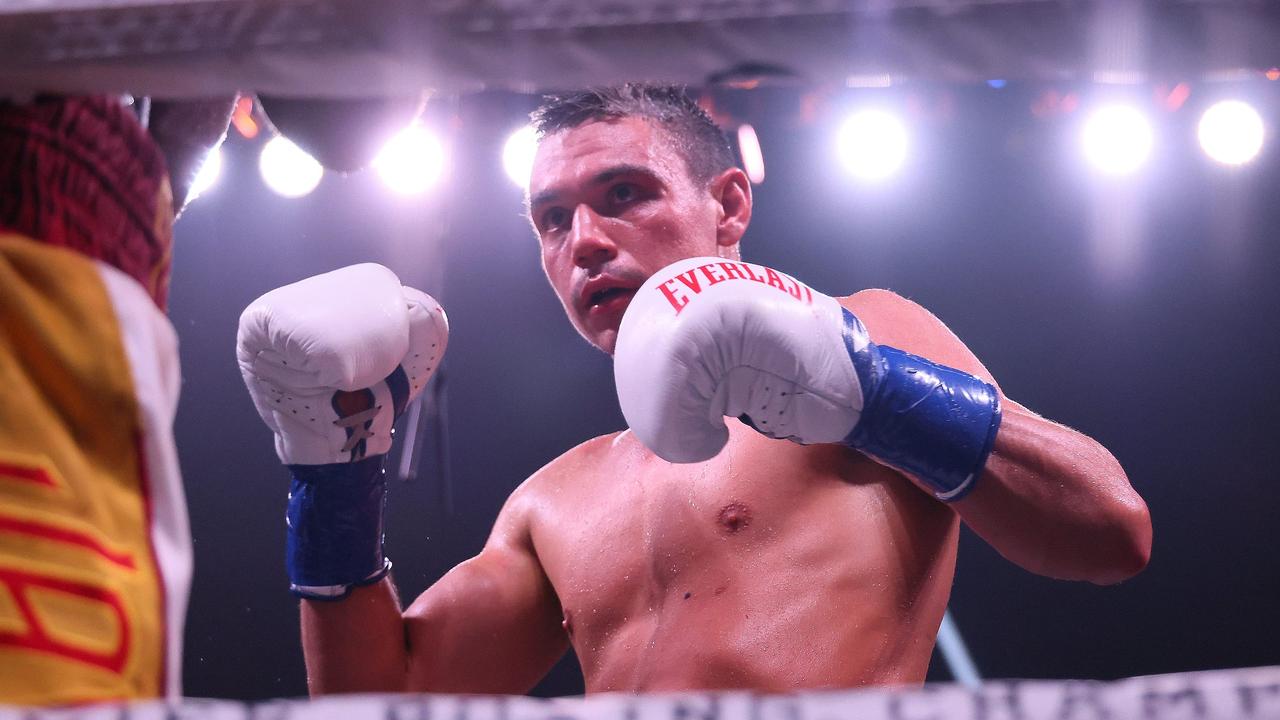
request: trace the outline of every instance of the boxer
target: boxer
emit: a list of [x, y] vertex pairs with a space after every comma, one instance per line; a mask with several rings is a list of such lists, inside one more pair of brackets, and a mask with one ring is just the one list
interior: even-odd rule
[[1151, 540], [1150, 515], [1113, 455], [1085, 435], [1045, 419], [1007, 398], [981, 362], [931, 312], [891, 292], [868, 289], [835, 299], [778, 270], [742, 261], [738, 247], [752, 216], [751, 188], [718, 127], [676, 87], [631, 84], [552, 98], [534, 116], [541, 138], [530, 185], [529, 210], [547, 276], [571, 323], [589, 343], [613, 355], [620, 403], [631, 428], [590, 440], [555, 459], [523, 483], [506, 502], [483, 549], [402, 608], [381, 550], [381, 510], [386, 494], [377, 470], [394, 415], [431, 367], [420, 365], [430, 345], [443, 349], [446, 326], [435, 305], [382, 269], [357, 266], [268, 293], [242, 316], [238, 358], [249, 388], [294, 476], [289, 513], [291, 584], [301, 598], [303, 642], [312, 693], [370, 691], [525, 693], [571, 645], [581, 661], [587, 692], [748, 688], [764, 692], [922, 682], [952, 584], [961, 521], [1011, 561], [1042, 576], [1109, 584], [1129, 578], [1146, 566]]

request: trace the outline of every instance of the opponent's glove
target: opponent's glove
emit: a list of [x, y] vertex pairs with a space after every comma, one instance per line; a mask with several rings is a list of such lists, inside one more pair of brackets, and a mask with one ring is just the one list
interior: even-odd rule
[[447, 347], [448, 319], [435, 299], [413, 288], [402, 287], [396, 275], [382, 266], [364, 263], [320, 275], [271, 291], [251, 303], [241, 315], [237, 343], [237, 361], [256, 408], [275, 435], [276, 452], [293, 474], [288, 511], [287, 564], [292, 591], [299, 596], [323, 599], [344, 597], [352, 586], [380, 580], [390, 566], [382, 552], [382, 515], [386, 491], [382, 464], [391, 447], [393, 422], [425, 386]]
[[622, 411], [636, 436], [660, 457], [673, 462], [701, 462], [717, 455], [729, 438], [723, 417], [735, 415], [765, 435], [804, 443], [844, 443], [927, 483], [941, 500], [955, 500], [967, 492], [984, 467], [1000, 424], [999, 396], [994, 387], [971, 375], [871, 341], [861, 322], [835, 300], [780, 272], [753, 264], [704, 257], [681, 260], [654, 274], [637, 292], [623, 317], [615, 349], [615, 378]]

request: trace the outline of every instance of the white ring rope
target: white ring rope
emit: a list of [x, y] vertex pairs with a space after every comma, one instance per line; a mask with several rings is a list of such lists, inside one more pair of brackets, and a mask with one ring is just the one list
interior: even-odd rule
[[758, 695], [742, 692], [645, 695], [605, 694], [579, 698], [543, 699], [505, 696], [389, 695], [337, 696], [314, 700], [279, 700], [249, 704], [232, 701], [187, 699], [173, 705], [162, 702], [93, 705], [56, 709], [0, 707], [0, 720], [1023, 720], [1134, 720], [1152, 718], [1182, 718], [1192, 720], [1280, 719], [1280, 666], [1148, 676], [1109, 682], [1081, 681], [989, 681], [972, 690], [957, 684], [929, 685], [919, 689], [806, 692], [784, 695]]

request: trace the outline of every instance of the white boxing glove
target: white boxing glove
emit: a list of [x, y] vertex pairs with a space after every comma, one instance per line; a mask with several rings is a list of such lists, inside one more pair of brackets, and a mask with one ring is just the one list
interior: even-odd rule
[[[728, 440], [724, 416], [744, 417], [759, 431], [772, 437], [793, 439], [806, 443], [838, 442], [846, 437], [857, 423], [862, 405], [861, 387], [842, 334], [842, 309], [835, 299], [815, 291], [790, 276], [759, 265], [711, 257], [697, 257], [676, 262], [651, 276], [635, 294], [622, 320], [615, 349], [615, 378], [622, 412], [638, 438], [659, 456], [671, 462], [699, 462], [715, 456]], [[860, 324], [852, 338], [858, 351], [870, 341]]]
[[275, 433], [277, 455], [288, 465], [316, 465], [352, 462], [389, 452], [394, 418], [420, 393], [439, 364], [447, 345], [448, 323], [441, 306], [427, 294], [401, 285], [396, 274], [377, 264], [359, 264], [319, 275], [270, 291], [250, 304], [241, 315], [237, 341], [237, 360], [248, 390], [262, 419]]
[[978, 377], [872, 341], [862, 323], [836, 300], [768, 267], [704, 256], [679, 261], [655, 273], [635, 294], [622, 320], [615, 349], [615, 377], [622, 410], [635, 435], [657, 455], [671, 462], [700, 462], [717, 455], [729, 438], [723, 417], [739, 417], [761, 433], [806, 444], [840, 442], [922, 482], [944, 501], [957, 500], [972, 489], [994, 445], [1001, 417], [998, 389]]

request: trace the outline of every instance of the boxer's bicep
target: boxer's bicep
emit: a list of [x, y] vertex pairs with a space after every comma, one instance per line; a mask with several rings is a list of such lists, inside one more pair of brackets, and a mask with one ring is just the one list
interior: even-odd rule
[[480, 554], [454, 568], [419, 597], [405, 612], [408, 659], [408, 691], [523, 694], [533, 687], [564, 653], [569, 645], [560, 624], [561, 614], [558, 600], [533, 550], [525, 523], [510, 501], [497, 521], [493, 534]]

